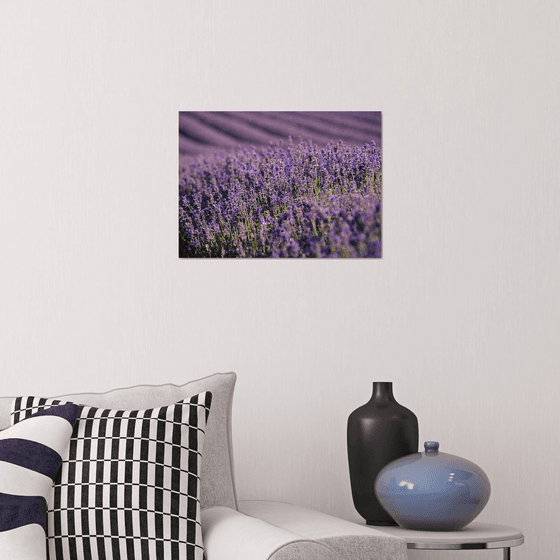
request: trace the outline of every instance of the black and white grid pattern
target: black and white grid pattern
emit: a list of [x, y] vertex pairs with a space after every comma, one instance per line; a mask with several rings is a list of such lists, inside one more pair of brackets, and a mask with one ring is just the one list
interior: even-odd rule
[[[200, 487], [199, 478], [203, 440], [212, 397], [209, 391], [169, 406], [139, 411], [121, 411], [82, 406], [70, 442], [69, 449], [55, 482], [53, 495], [48, 508], [48, 551], [50, 560], [203, 560], [199, 497]], [[38, 411], [67, 401], [34, 397], [19, 397], [13, 404], [12, 420], [13, 424]]]

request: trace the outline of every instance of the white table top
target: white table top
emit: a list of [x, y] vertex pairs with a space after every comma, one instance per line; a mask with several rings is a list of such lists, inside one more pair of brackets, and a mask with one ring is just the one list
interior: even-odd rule
[[402, 538], [407, 542], [408, 548], [441, 549], [448, 549], [502, 548], [517, 546], [523, 544], [524, 538], [522, 532], [516, 528], [502, 525], [478, 522], [473, 522], [459, 531], [427, 531], [404, 529], [398, 526], [368, 526], [388, 534]]

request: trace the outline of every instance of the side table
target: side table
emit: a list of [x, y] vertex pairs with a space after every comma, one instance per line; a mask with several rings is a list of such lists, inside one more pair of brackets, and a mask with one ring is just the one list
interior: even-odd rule
[[403, 539], [407, 542], [407, 549], [439, 550], [492, 549], [503, 548], [503, 560], [511, 560], [511, 548], [523, 544], [524, 537], [521, 531], [517, 528], [495, 524], [477, 522], [473, 522], [461, 530], [457, 531], [424, 531], [405, 529], [398, 526], [371, 526], [372, 528]]

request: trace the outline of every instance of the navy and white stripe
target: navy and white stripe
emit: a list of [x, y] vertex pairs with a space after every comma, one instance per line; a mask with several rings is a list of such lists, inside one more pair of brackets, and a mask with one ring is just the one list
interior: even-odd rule
[[[178, 560], [201, 560], [203, 556], [202, 537], [200, 522], [199, 479], [202, 447], [211, 401], [211, 392], [205, 392], [169, 406], [139, 411], [121, 411], [82, 406], [60, 473], [55, 482], [53, 497], [48, 506], [48, 547], [51, 560], [113, 560], [157, 558], [171, 558]], [[13, 418], [15, 422], [36, 410], [57, 405], [60, 401], [29, 397], [20, 399], [14, 407]]]
[[79, 412], [79, 406], [72, 404], [41, 412], [29, 417], [25, 421], [0, 432], [0, 558], [25, 558], [31, 560], [42, 560], [46, 559], [47, 504], [53, 493], [53, 482], [62, 463], [62, 456], [66, 454], [75, 421]]

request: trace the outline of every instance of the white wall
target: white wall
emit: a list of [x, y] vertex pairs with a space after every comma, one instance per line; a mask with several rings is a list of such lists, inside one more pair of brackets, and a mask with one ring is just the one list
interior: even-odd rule
[[[560, 296], [559, 159], [559, 6], [558, 2], [412, 1], [158, 2], [23, 1], [0, 7], [0, 369], [4, 394], [43, 394], [106, 389], [138, 383], [179, 382], [218, 371], [236, 370], [239, 375], [233, 419], [239, 496], [287, 500], [350, 519], [359, 519], [352, 506], [347, 472], [345, 434], [347, 414], [368, 399], [373, 380], [393, 380], [397, 399], [418, 414], [421, 440], [439, 439], [442, 450], [469, 458], [482, 466], [492, 480], [493, 496], [479, 519], [522, 527], [527, 543], [512, 553], [517, 560], [556, 556], [560, 490], [557, 484]], [[177, 111], [188, 110], [383, 110], [384, 125], [384, 256], [382, 260], [325, 261], [210, 261], [177, 259]], [[446, 553], [417, 552], [413, 558], [446, 560]], [[499, 552], [484, 552], [481, 558], [499, 558]], [[477, 558], [466, 551], [450, 558]]]

